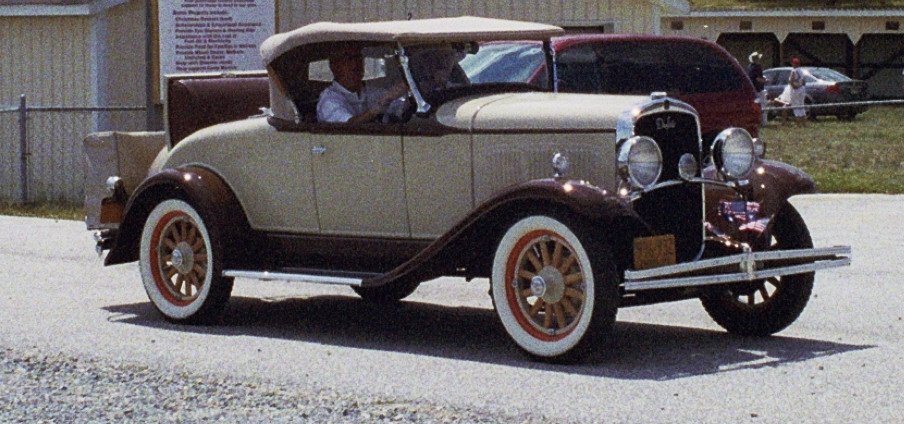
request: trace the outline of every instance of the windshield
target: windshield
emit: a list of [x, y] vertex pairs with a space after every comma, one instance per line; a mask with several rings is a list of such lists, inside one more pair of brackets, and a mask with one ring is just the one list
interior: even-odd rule
[[[507, 44], [467, 42], [468, 43], [445, 43], [425, 44], [406, 47], [406, 53], [409, 59], [409, 69], [419, 92], [429, 103], [434, 103], [438, 97], [454, 92], [471, 92], [483, 89], [489, 91], [506, 89], [514, 85], [524, 88], [544, 89], [546, 82], [542, 45], [533, 43], [512, 45]], [[544, 75], [538, 78], [530, 78], [539, 72]]]
[[479, 51], [464, 58], [460, 64], [468, 78], [473, 82], [529, 82], [534, 81], [545, 86], [546, 78], [544, 68], [538, 76], [538, 72], [545, 63], [545, 59], [541, 43], [523, 42], [525, 43], [486, 43], [480, 46]]

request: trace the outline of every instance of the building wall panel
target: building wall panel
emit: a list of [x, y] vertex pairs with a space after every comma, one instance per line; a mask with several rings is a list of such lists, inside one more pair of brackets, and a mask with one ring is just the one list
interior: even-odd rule
[[329, 2], [314, 0], [288, 1], [280, 1], [278, 26], [281, 31], [287, 31], [312, 22], [324, 21], [350, 22], [395, 19], [406, 19], [409, 13], [415, 18], [428, 18], [467, 15], [542, 22], [571, 27], [597, 27], [614, 22], [617, 31], [631, 33], [643, 33], [653, 31], [657, 26], [651, 20], [656, 16], [653, 11], [655, 5], [651, 2], [639, 2], [627, 0], [555, 0], [539, 2], [528, 0], [469, 0], [455, 1], [433, 0], [405, 0], [390, 2], [371, 2], [364, 0], [352, 0]]
[[0, 17], [0, 49], [3, 53], [3, 63], [0, 68], [0, 104], [18, 103], [19, 94], [26, 94], [31, 105], [84, 106], [91, 99], [91, 77], [89, 48], [90, 22], [88, 18], [78, 17]]
[[[89, 17], [1, 17], [0, 22], [0, 50], [4, 53], [0, 67], [0, 104], [16, 106], [21, 93], [27, 95], [28, 106], [77, 107], [93, 106], [96, 90], [92, 78], [97, 74], [92, 69], [91, 40], [91, 22]], [[67, 116], [33, 113], [29, 117], [27, 132], [30, 198], [35, 200], [78, 201], [82, 193], [81, 140], [91, 129], [94, 121], [91, 116]], [[4, 172], [0, 173], [0, 183], [4, 188], [0, 194], [4, 200], [19, 200], [19, 127], [16, 114], [6, 113], [0, 119], [0, 153], [7, 161]]]

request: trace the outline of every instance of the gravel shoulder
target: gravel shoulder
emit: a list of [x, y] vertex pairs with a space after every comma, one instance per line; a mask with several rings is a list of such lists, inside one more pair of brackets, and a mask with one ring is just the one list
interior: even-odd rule
[[530, 423], [548, 421], [534, 417], [505, 415], [381, 397], [354, 397], [327, 390], [308, 391], [269, 382], [161, 370], [138, 364], [102, 362], [91, 359], [81, 359], [60, 354], [47, 354], [34, 350], [16, 350], [4, 347], [0, 352], [0, 373], [3, 388], [0, 392], [0, 422], [188, 422], [211, 421], [242, 422], [314, 422], [349, 423], [356, 422], [441, 423]]

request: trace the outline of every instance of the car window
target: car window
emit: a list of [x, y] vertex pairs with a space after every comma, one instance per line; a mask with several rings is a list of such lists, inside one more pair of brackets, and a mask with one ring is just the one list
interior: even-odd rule
[[627, 42], [577, 45], [559, 53], [558, 68], [562, 86], [568, 91], [576, 91], [615, 94], [647, 94], [654, 91], [664, 91], [676, 94], [686, 94], [720, 92], [740, 89], [746, 76], [737, 72], [733, 64], [713, 50], [694, 43], [683, 43], [639, 41]]
[[787, 84], [790, 74], [790, 70], [779, 70], [772, 72], [773, 79], [769, 80], [771, 85], [782, 85]]
[[594, 46], [589, 44], [575, 46], [559, 53], [556, 62], [559, 81], [558, 82], [559, 90], [565, 92], [602, 93], [618, 93], [611, 90], [611, 84], [607, 84], [601, 79], [604, 69], [599, 66], [598, 59]]
[[[364, 54], [365, 71], [364, 80], [368, 80], [380, 78], [386, 76], [386, 61], [382, 54], [378, 52], [370, 52], [378, 56], [369, 56], [366, 48]], [[313, 81], [330, 82], [333, 80], [333, 75], [329, 68], [328, 59], [316, 61], [309, 63], [308, 76], [309, 80]]]
[[822, 80], [834, 82], [846, 81], [850, 81], [852, 79], [839, 72], [829, 68], [812, 68], [808, 71], [815, 77]]
[[[466, 56], [461, 60], [460, 65], [472, 83], [505, 82], [529, 82], [534, 75], [545, 63], [545, 59], [541, 44], [537, 43], [487, 43], [482, 45], [476, 53]], [[546, 80], [545, 76], [542, 81]]]

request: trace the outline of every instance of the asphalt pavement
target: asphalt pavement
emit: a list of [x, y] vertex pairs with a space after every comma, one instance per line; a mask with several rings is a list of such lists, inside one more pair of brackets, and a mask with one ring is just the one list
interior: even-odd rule
[[[80, 222], [0, 216], [0, 356], [7, 365], [0, 372], [0, 400], [36, 397], [33, 402], [54, 402], [50, 394], [63, 384], [87, 384], [81, 399], [104, 407], [107, 390], [89, 390], [107, 377], [80, 383], [66, 383], [21, 365], [30, 361], [43, 361], [65, 371], [72, 362], [87, 364], [99, 375], [110, 372], [110, 383], [129, 388], [129, 372], [137, 381], [162, 387], [155, 391], [135, 391], [127, 402], [154, 405], [162, 397], [179, 396], [178, 386], [228, 381], [241, 385], [242, 396], [272, 396], [279, 421], [396, 421], [711, 422], [839, 422], [904, 422], [904, 247], [904, 196], [866, 195], [812, 195], [792, 199], [808, 224], [816, 246], [853, 245], [853, 266], [818, 273], [813, 296], [800, 318], [786, 330], [770, 338], [738, 338], [723, 332], [694, 300], [619, 310], [615, 345], [583, 364], [570, 366], [540, 364], [524, 358], [508, 339], [491, 308], [487, 281], [446, 278], [425, 283], [397, 309], [381, 309], [364, 304], [346, 287], [238, 279], [223, 323], [215, 326], [181, 326], [162, 321], [146, 298], [135, 263], [105, 268], [94, 252], [91, 236]], [[59, 415], [54, 418], [99, 419], [159, 418], [165, 420], [268, 419], [254, 411], [257, 404], [227, 403], [206, 407], [207, 415], [101, 415]], [[325, 393], [322, 403], [357, 406], [352, 415], [303, 415]], [[239, 396], [215, 390], [185, 395], [186, 402], [198, 402], [197, 396]], [[387, 401], [399, 407], [381, 417], [368, 408], [384, 407]], [[0, 417], [15, 417], [15, 405], [0, 408]], [[162, 380], [147, 376], [156, 372], [167, 377]]]

